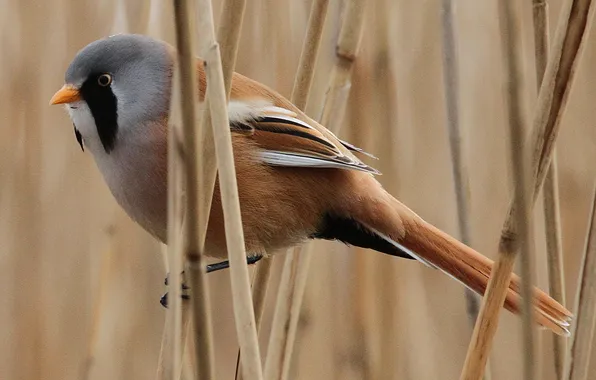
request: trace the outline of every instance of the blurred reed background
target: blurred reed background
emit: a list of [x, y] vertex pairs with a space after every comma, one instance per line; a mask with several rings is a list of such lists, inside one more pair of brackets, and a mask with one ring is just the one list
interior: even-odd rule
[[[166, 311], [157, 302], [163, 292], [164, 262], [159, 244], [137, 226], [118, 208], [89, 155], [79, 151], [67, 113], [47, 105], [51, 96], [62, 84], [65, 69], [77, 50], [95, 39], [119, 32], [143, 33], [174, 42], [171, 4], [162, 0], [57, 1], [53, 2], [0, 0], [0, 36], [2, 56], [0, 75], [0, 275], [3, 305], [0, 309], [0, 379], [154, 379]], [[462, 285], [420, 264], [329, 242], [315, 243], [291, 371], [290, 379], [459, 379], [472, 329], [467, 316]], [[385, 174], [379, 178], [389, 191], [430, 222], [457, 237], [458, 228], [444, 96], [440, 1], [368, 0], [362, 45], [355, 64], [346, 118], [339, 135], [381, 158], [371, 163]], [[455, 24], [458, 46], [460, 105], [463, 157], [469, 170], [471, 245], [494, 259], [501, 228], [512, 193], [504, 100], [500, 34], [496, 2], [455, 1]], [[596, 64], [596, 37], [592, 32], [581, 60], [557, 146], [567, 306], [573, 309], [580, 262], [584, 247], [596, 168], [592, 114], [596, 98], [591, 68]], [[236, 70], [273, 87], [289, 98], [306, 29], [311, 2], [302, 0], [254, 0], [247, 3]], [[233, 379], [237, 350], [228, 272], [209, 274], [214, 328], [217, 379]], [[491, 379], [522, 379], [521, 320], [504, 311], [491, 355]], [[344, 5], [343, 0], [331, 0], [307, 111], [315, 119], [321, 114]], [[524, 87], [529, 111], [536, 97], [531, 0], [523, 2]], [[536, 275], [537, 286], [548, 290], [542, 206], [535, 207]], [[538, 379], [555, 380], [550, 332], [539, 332]], [[262, 353], [266, 347], [282, 260], [275, 260], [261, 332]], [[548, 2], [553, 35], [562, 0]], [[215, 15], [219, 15], [220, 1], [214, 1]]]

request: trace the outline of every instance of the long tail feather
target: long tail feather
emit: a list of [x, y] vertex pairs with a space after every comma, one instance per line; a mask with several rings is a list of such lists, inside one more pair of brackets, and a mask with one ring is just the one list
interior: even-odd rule
[[[488, 258], [425, 221], [401, 203], [384, 191], [384, 196], [373, 201], [361, 203], [355, 207], [353, 212], [363, 224], [395, 246], [415, 253], [415, 257], [426, 264], [437, 268], [479, 294], [483, 295], [487, 287], [494, 262]], [[540, 289], [535, 288], [535, 319], [538, 324], [560, 335], [569, 335], [570, 322], [573, 316], [571, 312]], [[521, 314], [520, 278], [513, 273], [504, 306], [508, 310], [516, 314]]]
[[[433, 226], [421, 220], [404, 220], [406, 231], [405, 235], [398, 243], [418, 253], [421, 257], [449, 275], [455, 278], [474, 291], [483, 295], [487, 286], [493, 265], [493, 261]], [[561, 335], [569, 335], [569, 328], [572, 313], [540, 289], [535, 288], [534, 294], [535, 298], [535, 320], [542, 326], [550, 329], [554, 332]], [[509, 290], [504, 305], [506, 309], [516, 314], [521, 313], [520, 278], [514, 274], [511, 279]]]

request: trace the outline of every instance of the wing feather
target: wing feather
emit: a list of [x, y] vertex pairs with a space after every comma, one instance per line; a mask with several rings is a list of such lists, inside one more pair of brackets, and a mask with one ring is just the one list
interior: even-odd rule
[[364, 153], [361, 149], [338, 139], [331, 133], [324, 134], [304, 120], [300, 119], [296, 113], [285, 108], [269, 105], [263, 106], [261, 102], [247, 103], [235, 101], [235, 104], [231, 105], [230, 116], [231, 127], [234, 132], [249, 135], [261, 149], [259, 156], [267, 165], [294, 167], [335, 168], [363, 171], [374, 174], [380, 174], [377, 170], [365, 164], [348, 152], [353, 151]]

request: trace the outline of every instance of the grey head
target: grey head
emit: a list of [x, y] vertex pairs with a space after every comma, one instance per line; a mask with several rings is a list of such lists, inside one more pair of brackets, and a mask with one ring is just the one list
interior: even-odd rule
[[94, 140], [100, 140], [96, 145], [108, 154], [117, 147], [119, 140], [123, 134], [136, 133], [149, 123], [162, 120], [168, 116], [173, 61], [167, 44], [146, 36], [130, 34], [119, 34], [92, 42], [77, 53], [67, 70], [65, 76], [65, 87], [78, 94], [53, 103], [68, 103], [67, 109], [73, 121], [78, 140], [82, 139], [88, 146]]

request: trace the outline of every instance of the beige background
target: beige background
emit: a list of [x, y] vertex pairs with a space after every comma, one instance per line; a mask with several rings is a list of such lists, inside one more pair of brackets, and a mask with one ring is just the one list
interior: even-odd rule
[[[82, 154], [74, 139], [72, 126], [63, 109], [48, 106], [49, 97], [62, 85], [64, 71], [76, 51], [93, 40], [117, 32], [143, 32], [172, 41], [170, 3], [159, 0], [67, 0], [48, 2], [32, 0], [0, 0], [0, 121], [0, 378], [13, 380], [67, 380], [83, 378], [86, 363], [90, 364], [88, 379], [150, 379], [154, 377], [165, 313], [158, 301], [163, 291], [164, 266], [159, 244], [129, 220], [113, 200], [89, 154]], [[313, 258], [292, 379], [458, 379], [471, 333], [465, 310], [462, 286], [440, 273], [417, 264], [367, 251], [352, 251], [337, 243], [320, 243]], [[441, 53], [440, 1], [369, 0], [362, 49], [356, 63], [348, 116], [341, 135], [381, 158], [373, 164], [384, 172], [381, 181], [395, 195], [429, 221], [452, 234], [457, 234], [455, 201], [445, 116]], [[459, 1], [455, 1], [460, 70], [461, 116], [466, 161], [470, 171], [472, 246], [493, 257], [511, 192], [503, 99], [500, 45], [496, 1]], [[563, 123], [558, 145], [562, 220], [568, 302], [573, 307], [579, 260], [584, 244], [591, 193], [595, 175], [594, 124], [595, 87], [592, 67], [596, 64], [596, 36], [591, 33]], [[311, 2], [302, 0], [248, 0], [237, 71], [270, 85], [289, 97]], [[231, 379], [234, 369], [236, 346], [227, 272], [209, 275], [212, 292], [218, 379]], [[504, 311], [492, 355], [492, 379], [521, 379], [521, 320]], [[308, 110], [312, 116], [319, 116], [332, 63], [343, 1], [331, 0], [317, 71]], [[524, 72], [528, 119], [535, 96], [531, 1], [523, 1]], [[537, 280], [540, 287], [547, 289], [541, 202], [535, 212]], [[540, 379], [554, 379], [550, 333], [541, 332]], [[268, 330], [276, 286], [272, 286], [263, 329]], [[561, 0], [551, 2], [551, 30], [553, 34]], [[92, 333], [93, 310], [99, 310], [96, 340]], [[389, 98], [376, 96], [384, 87]], [[103, 266], [105, 287], [99, 287]]]

